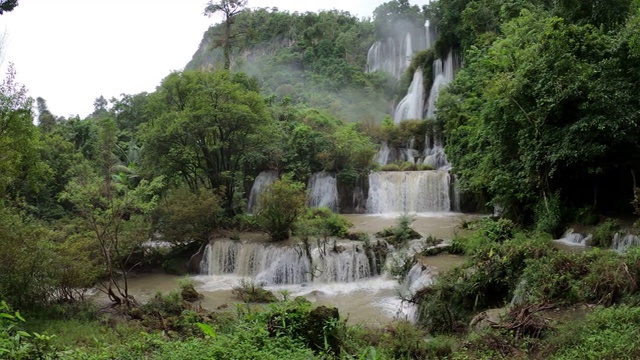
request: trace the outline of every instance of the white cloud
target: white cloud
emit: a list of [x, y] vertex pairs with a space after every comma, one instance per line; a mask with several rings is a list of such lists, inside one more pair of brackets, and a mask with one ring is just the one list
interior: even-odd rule
[[[215, 19], [210, 19], [202, 15], [207, 0], [23, 0], [13, 11], [0, 16], [0, 24], [4, 25], [7, 36], [3, 57], [5, 67], [8, 62], [13, 62], [18, 72], [18, 81], [26, 85], [33, 97], [41, 96], [46, 99], [50, 109], [54, 114], [65, 116], [76, 114], [85, 116], [92, 111], [94, 98], [103, 95], [108, 98], [124, 93], [134, 94], [143, 91], [152, 91], [171, 70], [182, 70], [197, 49], [204, 32]], [[282, 10], [303, 12], [337, 8], [359, 16], [370, 16], [379, 2], [327, 0], [323, 1], [249, 0], [249, 7], [277, 7]]]

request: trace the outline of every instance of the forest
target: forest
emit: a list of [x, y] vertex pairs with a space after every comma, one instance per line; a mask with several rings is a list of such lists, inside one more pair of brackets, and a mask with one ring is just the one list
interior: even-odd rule
[[[435, 0], [420, 8], [406, 0], [391, 0], [378, 6], [371, 17], [360, 18], [342, 10], [294, 13], [272, 8], [250, 8], [245, 0], [211, 0], [202, 12], [222, 15], [222, 21], [209, 27], [185, 70], [168, 73], [154, 92], [96, 98], [92, 114], [67, 118], [51, 113], [44, 98], [31, 98], [11, 65], [0, 87], [0, 359], [314, 359], [611, 359], [640, 357], [640, 226], [640, 188], [635, 177], [640, 167], [640, 0]], [[396, 296], [416, 314], [379, 326], [351, 323], [342, 311], [268, 286], [325, 282], [329, 260], [345, 255], [364, 260], [345, 283], [383, 276], [401, 285], [415, 281], [413, 273], [425, 274], [430, 258], [461, 259], [427, 284]], [[234, 286], [235, 308], [204, 309], [197, 276], [235, 273], [229, 266], [247, 246], [248, 234], [262, 234], [265, 243], [256, 252], [297, 250], [294, 262], [304, 264], [300, 282], [291, 269], [264, 283], [244, 281]], [[141, 301], [130, 287], [130, 280], [154, 273], [183, 276], [176, 290]], [[425, 232], [418, 226], [424, 213], [474, 215], [456, 223], [450, 237]], [[395, 224], [380, 232], [354, 227], [352, 214], [382, 215], [393, 212]], [[216, 243], [231, 255], [218, 274], [212, 261]], [[0, 16], [18, 6], [18, 1], [0, 1]], [[317, 194], [312, 184], [332, 180], [331, 198], [324, 187]], [[415, 198], [413, 209], [399, 203], [398, 197]], [[589, 246], [557, 246], [558, 239]], [[253, 189], [266, 176], [270, 179], [259, 192]], [[324, 274], [307, 269], [323, 262]], [[415, 181], [417, 192], [399, 188]]]

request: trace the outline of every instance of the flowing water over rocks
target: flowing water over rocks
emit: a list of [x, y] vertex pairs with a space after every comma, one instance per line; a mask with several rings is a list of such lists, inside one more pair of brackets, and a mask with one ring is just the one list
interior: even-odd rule
[[[341, 241], [336, 242], [339, 253], [334, 252], [333, 241], [327, 243], [326, 250], [313, 246], [311, 263], [316, 264], [313, 279], [310, 279], [309, 260], [299, 246], [292, 243], [279, 245], [258, 241], [239, 242], [221, 238], [211, 244], [202, 275], [193, 276], [197, 290], [205, 295], [202, 304], [207, 310], [227, 306], [240, 301], [232, 295], [232, 288], [239, 285], [241, 280], [246, 279], [265, 284], [265, 288], [280, 296], [282, 291], [290, 297], [303, 296], [318, 305], [335, 306], [353, 323], [385, 324], [395, 319], [413, 319], [416, 309], [399, 298], [398, 294], [413, 291], [431, 282], [438, 272], [458, 263], [456, 259], [449, 257], [430, 257], [418, 264], [404, 283], [400, 284], [385, 271], [377, 272], [370, 255], [365, 252], [361, 242]], [[458, 225], [471, 215], [447, 213], [417, 215], [412, 226], [424, 236], [433, 235], [440, 238], [451, 239]], [[153, 297], [157, 291], [168, 292], [177, 288], [180, 277], [162, 274], [155, 274], [130, 279], [131, 293], [139, 300], [144, 301]], [[391, 215], [362, 215], [350, 214], [345, 217], [354, 224], [351, 231], [364, 231], [370, 235], [396, 223], [396, 217]], [[420, 240], [415, 240], [409, 248], [420, 249]]]
[[447, 212], [451, 210], [450, 187], [450, 174], [446, 171], [395, 171], [391, 172], [376, 172], [369, 175], [369, 190], [367, 208], [368, 213], [373, 214], [404, 213]]

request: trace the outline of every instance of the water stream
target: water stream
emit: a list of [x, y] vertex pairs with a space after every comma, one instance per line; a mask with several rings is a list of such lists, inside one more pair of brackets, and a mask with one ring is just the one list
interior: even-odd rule
[[[334, 306], [339, 308], [341, 315], [352, 323], [366, 323], [372, 325], [385, 324], [399, 318], [412, 318], [416, 312], [410, 305], [401, 301], [397, 294], [416, 290], [432, 281], [437, 273], [460, 263], [459, 257], [444, 256], [427, 258], [416, 265], [405, 284], [400, 284], [384, 271], [380, 274], [373, 270], [369, 257], [357, 242], [343, 241], [336, 242], [341, 252], [333, 252], [333, 245], [330, 241], [324, 253], [315, 244], [312, 253], [315, 276], [310, 278], [308, 257], [299, 256], [301, 248], [295, 244], [276, 245], [258, 241], [237, 242], [222, 238], [210, 246], [204, 274], [190, 277], [195, 281], [197, 290], [204, 294], [203, 307], [213, 310], [219, 307], [233, 308], [232, 304], [240, 301], [232, 295], [232, 288], [245, 278], [260, 283], [280, 297], [283, 292], [290, 297], [302, 296], [318, 305]], [[462, 220], [467, 219], [472, 215], [448, 213], [416, 215], [412, 227], [422, 234], [451, 239]], [[180, 277], [163, 274], [152, 274], [133, 278], [129, 282], [131, 292], [138, 300], [145, 301], [153, 297], [158, 290], [167, 293], [177, 288]], [[396, 217], [391, 215], [362, 215], [350, 214], [345, 216], [354, 224], [352, 230], [372, 234], [396, 223]]]

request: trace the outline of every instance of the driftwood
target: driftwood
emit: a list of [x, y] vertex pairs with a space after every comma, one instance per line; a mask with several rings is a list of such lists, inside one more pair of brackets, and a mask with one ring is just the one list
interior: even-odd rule
[[516, 341], [523, 336], [528, 336], [536, 338], [540, 337], [542, 333], [553, 328], [549, 319], [539, 314], [541, 312], [556, 307], [556, 305], [550, 304], [533, 304], [513, 307], [504, 321], [500, 323], [491, 322], [491, 327], [493, 328], [505, 330], [513, 332]]

